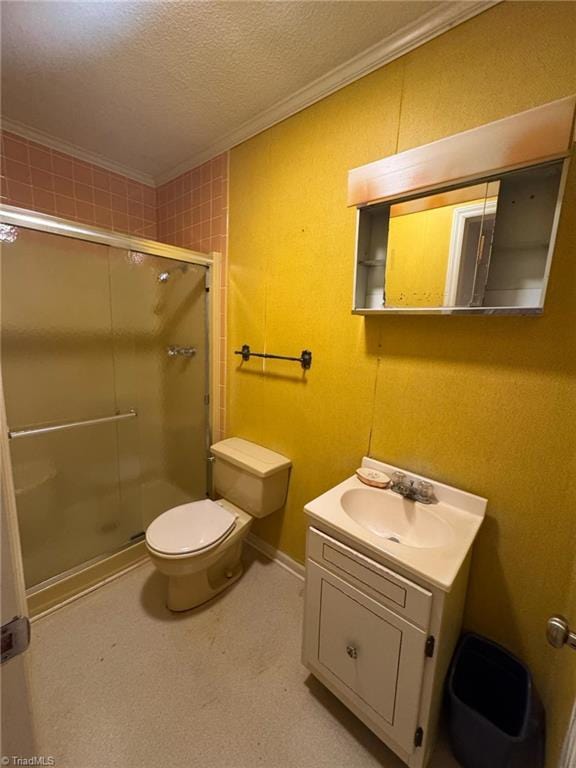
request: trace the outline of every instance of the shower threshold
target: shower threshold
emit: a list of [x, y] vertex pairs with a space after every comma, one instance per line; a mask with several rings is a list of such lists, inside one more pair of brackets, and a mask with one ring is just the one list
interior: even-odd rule
[[106, 583], [148, 560], [147, 552], [144, 541], [144, 532], [135, 535], [130, 542], [115, 550], [98, 556], [41, 582], [26, 590], [29, 614], [32, 620], [54, 610], [83, 595], [96, 589]]

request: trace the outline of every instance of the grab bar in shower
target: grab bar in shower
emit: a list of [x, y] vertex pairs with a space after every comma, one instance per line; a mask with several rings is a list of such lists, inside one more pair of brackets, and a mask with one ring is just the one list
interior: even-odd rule
[[128, 412], [116, 414], [111, 416], [97, 418], [79, 421], [67, 422], [56, 424], [8, 431], [8, 438], [14, 439], [23, 437], [49, 433], [73, 428], [128, 419], [136, 417], [138, 412], [134, 409], [130, 409]]

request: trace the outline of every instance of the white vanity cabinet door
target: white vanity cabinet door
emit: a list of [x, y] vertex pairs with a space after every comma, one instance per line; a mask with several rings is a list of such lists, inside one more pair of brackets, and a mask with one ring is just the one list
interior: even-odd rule
[[389, 723], [393, 725], [402, 631], [328, 581], [323, 581], [321, 587], [321, 606], [319, 630], [318, 661], [332, 672], [349, 688]]
[[306, 611], [304, 655], [307, 666], [325, 680], [336, 693], [341, 692], [347, 704], [352, 704], [359, 714], [364, 714], [409, 754], [413, 752], [416, 732], [425, 655], [426, 632], [397, 615], [319, 565], [308, 560], [307, 564]]

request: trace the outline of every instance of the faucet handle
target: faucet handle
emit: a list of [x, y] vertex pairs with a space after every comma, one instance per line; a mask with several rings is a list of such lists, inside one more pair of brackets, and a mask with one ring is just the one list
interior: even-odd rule
[[403, 486], [406, 482], [406, 474], [400, 471], [394, 471], [391, 476], [391, 482], [392, 486]]
[[419, 500], [426, 503], [431, 503], [434, 499], [434, 488], [433, 484], [427, 481], [421, 480], [416, 483], [415, 489]]

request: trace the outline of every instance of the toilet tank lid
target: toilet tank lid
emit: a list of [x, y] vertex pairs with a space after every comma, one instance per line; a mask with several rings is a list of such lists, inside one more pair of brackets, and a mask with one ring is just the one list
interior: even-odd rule
[[267, 477], [291, 466], [291, 461], [285, 456], [254, 443], [238, 437], [234, 437], [217, 442], [211, 446], [211, 450], [215, 457], [225, 460], [259, 477]]

